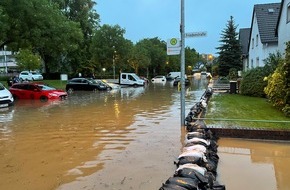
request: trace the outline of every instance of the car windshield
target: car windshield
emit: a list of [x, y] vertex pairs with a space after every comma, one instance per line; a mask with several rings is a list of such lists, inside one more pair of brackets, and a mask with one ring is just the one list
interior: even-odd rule
[[0, 82], [0, 90], [4, 90], [5, 88]]
[[99, 85], [106, 85], [104, 84], [106, 83], [101, 80], [95, 80], [95, 83]]
[[40, 89], [45, 90], [57, 90], [55, 88], [45, 85], [39, 84], [37, 85]]
[[137, 80], [141, 80], [136, 74], [132, 74], [133, 77]]

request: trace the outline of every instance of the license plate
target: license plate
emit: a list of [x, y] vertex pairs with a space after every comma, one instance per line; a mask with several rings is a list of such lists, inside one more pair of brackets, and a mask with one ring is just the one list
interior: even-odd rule
[[0, 108], [7, 107], [8, 107], [8, 104], [0, 104]]

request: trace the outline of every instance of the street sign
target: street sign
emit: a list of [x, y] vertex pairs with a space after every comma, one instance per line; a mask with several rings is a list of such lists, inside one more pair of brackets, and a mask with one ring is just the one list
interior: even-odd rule
[[208, 35], [206, 34], [208, 33], [204, 31], [202, 32], [197, 32], [185, 33], [185, 37], [189, 38], [190, 37], [200, 37]]
[[181, 50], [181, 42], [179, 38], [170, 38], [172, 39], [168, 39], [167, 42], [167, 55], [179, 55]]

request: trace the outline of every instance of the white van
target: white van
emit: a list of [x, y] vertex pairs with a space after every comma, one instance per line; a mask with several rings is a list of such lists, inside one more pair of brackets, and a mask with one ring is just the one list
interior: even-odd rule
[[145, 81], [139, 78], [141, 77], [138, 76], [134, 73], [121, 73], [119, 79], [119, 81], [120, 85], [124, 85], [137, 86], [143, 86], [145, 85]]

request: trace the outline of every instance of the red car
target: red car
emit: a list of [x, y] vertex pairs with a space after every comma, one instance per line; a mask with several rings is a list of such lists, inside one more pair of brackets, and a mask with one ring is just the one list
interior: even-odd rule
[[15, 99], [38, 99], [42, 101], [46, 101], [50, 99], [64, 99], [67, 97], [67, 93], [65, 91], [56, 89], [52, 87], [48, 86], [44, 84], [36, 83], [14, 83], [9, 89], [11, 93]]

